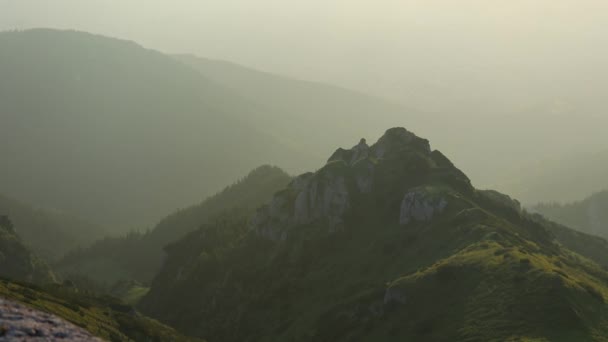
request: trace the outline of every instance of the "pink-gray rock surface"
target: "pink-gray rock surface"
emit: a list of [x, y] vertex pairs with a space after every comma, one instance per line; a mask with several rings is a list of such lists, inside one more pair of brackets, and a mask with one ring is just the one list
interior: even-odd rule
[[0, 298], [0, 342], [9, 341], [103, 341], [92, 335], [87, 331], [53, 315], [33, 309], [21, 304], [6, 300]]

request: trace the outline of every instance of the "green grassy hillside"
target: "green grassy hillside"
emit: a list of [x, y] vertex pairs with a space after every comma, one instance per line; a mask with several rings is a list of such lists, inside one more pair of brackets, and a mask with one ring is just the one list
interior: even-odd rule
[[[512, 341], [608, 341], [608, 313], [605, 302], [608, 295], [608, 272], [599, 264], [608, 265], [606, 241], [576, 232], [525, 212], [517, 202], [497, 192], [475, 190], [467, 177], [439, 152], [431, 150], [428, 142], [403, 129], [391, 129], [375, 144], [369, 147], [364, 140], [351, 149], [338, 149], [321, 170], [298, 177], [254, 215], [229, 213], [167, 247], [168, 258], [140, 305], [143, 311], [189, 334], [219, 341]], [[597, 250], [593, 251], [580, 247], [586, 244]]]

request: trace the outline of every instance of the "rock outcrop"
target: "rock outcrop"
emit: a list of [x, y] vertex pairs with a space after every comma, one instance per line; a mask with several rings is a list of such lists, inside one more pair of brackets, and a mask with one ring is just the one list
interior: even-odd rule
[[401, 204], [399, 224], [406, 225], [414, 221], [423, 222], [430, 221], [436, 215], [442, 213], [448, 204], [447, 200], [439, 195], [434, 194], [423, 188], [419, 189], [416, 189], [406, 193]]
[[260, 209], [250, 223], [250, 229], [263, 238], [275, 241], [285, 241], [289, 236], [292, 229], [314, 223], [323, 223], [329, 233], [340, 231], [345, 227], [345, 217], [355, 206], [357, 201], [362, 198], [369, 198], [371, 202], [386, 197], [385, 193], [391, 193], [395, 190], [394, 186], [402, 187], [403, 192], [399, 195], [402, 200], [400, 212], [395, 212], [394, 221], [405, 225], [413, 221], [428, 221], [445, 209], [448, 201], [443, 197], [425, 192], [424, 185], [449, 179], [455, 184], [471, 185], [467, 177], [461, 172], [440, 152], [431, 150], [428, 140], [419, 137], [403, 128], [391, 128], [374, 145], [369, 146], [364, 138], [359, 143], [350, 149], [338, 149], [331, 156], [324, 167], [314, 173], [306, 173], [294, 179], [286, 189], [276, 194], [270, 203]]
[[308, 224], [318, 221], [324, 221], [327, 225], [329, 231], [334, 232], [341, 229], [344, 223], [343, 217], [350, 207], [350, 196], [345, 177], [334, 172], [330, 168], [315, 174], [305, 174], [298, 177], [289, 185], [287, 189], [276, 194], [269, 205], [264, 206], [258, 210], [251, 222], [251, 228], [260, 236], [273, 241], [283, 241], [287, 239], [289, 229], [294, 227]]
[[0, 299], [0, 342], [5, 341], [97, 341], [101, 342], [103, 340], [92, 335], [87, 331], [63, 320], [53, 315], [32, 309], [20, 304], [2, 299]]
[[504, 207], [509, 209], [515, 213], [521, 213], [522, 210], [520, 202], [514, 199], [509, 196], [494, 190], [479, 190], [478, 192], [486, 199], [491, 202], [496, 206]]

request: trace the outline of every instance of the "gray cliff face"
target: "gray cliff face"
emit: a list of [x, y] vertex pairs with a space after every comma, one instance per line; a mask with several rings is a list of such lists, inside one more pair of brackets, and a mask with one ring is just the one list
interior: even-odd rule
[[364, 159], [359, 161], [355, 167], [355, 172], [354, 176], [358, 191], [364, 194], [368, 194], [373, 191], [375, 172], [376, 164], [372, 160], [368, 159]]
[[[330, 234], [344, 229], [344, 218], [353, 206], [353, 198], [368, 196], [377, 196], [376, 183], [382, 180], [386, 173], [391, 177], [404, 171], [403, 177], [408, 177], [401, 165], [412, 166], [419, 165], [420, 160], [429, 165], [434, 164], [436, 169], [455, 168], [446, 158], [439, 166], [435, 161], [428, 141], [419, 137], [403, 128], [394, 128], [388, 130], [371, 148], [364, 139], [350, 149], [339, 149], [334, 152], [324, 167], [314, 173], [307, 173], [296, 177], [286, 189], [276, 194], [270, 203], [260, 209], [250, 223], [250, 229], [259, 236], [275, 242], [285, 241], [289, 236], [291, 230], [297, 227], [315, 223], [324, 224]], [[405, 192], [399, 216], [394, 218], [402, 224], [407, 224], [413, 220], [420, 221], [428, 221], [445, 209], [447, 202], [444, 198], [438, 198], [427, 193], [420, 189]]]
[[399, 223], [402, 225], [406, 225], [414, 221], [423, 222], [430, 221], [436, 215], [441, 214], [448, 204], [446, 199], [440, 196], [434, 195], [423, 189], [416, 189], [405, 194], [401, 204], [400, 217]]
[[295, 201], [294, 220], [296, 225], [311, 223], [318, 220], [327, 219], [331, 231], [338, 229], [343, 223], [342, 217], [350, 207], [350, 197], [345, 178], [342, 176], [325, 173], [311, 179], [307, 185], [297, 196]]
[[289, 213], [291, 213], [287, 206], [288, 202], [287, 194], [281, 193], [274, 196], [270, 204], [260, 207], [250, 223], [250, 227], [257, 235], [269, 240], [277, 242], [286, 240], [287, 236], [286, 228], [292, 224]]
[[320, 221], [325, 221], [329, 232], [334, 232], [342, 229], [344, 224], [343, 217], [350, 208], [350, 196], [345, 177], [328, 172], [321, 172], [316, 174], [306, 174], [298, 177], [289, 185], [287, 190], [276, 194], [269, 205], [260, 208], [250, 223], [251, 228], [260, 236], [273, 241], [283, 241], [287, 239], [289, 230], [294, 227]]
[[369, 157], [370, 153], [370, 148], [367, 144], [365, 139], [361, 139], [358, 145], [354, 146], [351, 150], [352, 154], [351, 158], [348, 164], [352, 166], [353, 165], [358, 161], [363, 159], [367, 159]]

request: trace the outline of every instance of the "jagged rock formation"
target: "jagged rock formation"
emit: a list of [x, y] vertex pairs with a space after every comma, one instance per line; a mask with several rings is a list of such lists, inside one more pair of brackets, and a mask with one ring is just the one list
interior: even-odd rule
[[[251, 222], [251, 230], [264, 238], [274, 241], [285, 241], [289, 235], [289, 231], [296, 227], [322, 221], [326, 226], [329, 233], [343, 229], [345, 217], [355, 201], [360, 201], [362, 197], [374, 198], [387, 189], [382, 189], [382, 183], [389, 179], [396, 185], [403, 189], [401, 209], [399, 215], [394, 217], [404, 226], [413, 221], [428, 221], [445, 209], [448, 203], [446, 198], [432, 193], [432, 188], [408, 188], [417, 177], [426, 178], [446, 178], [468, 190], [472, 190], [468, 178], [438, 151], [432, 152], [428, 141], [419, 137], [403, 128], [394, 128], [389, 130], [370, 148], [364, 138], [351, 149], [339, 149], [334, 152], [324, 167], [315, 173], [306, 173], [298, 177], [283, 191], [277, 193], [268, 205], [260, 208]], [[405, 171], [402, 179], [393, 179], [395, 174]]]

